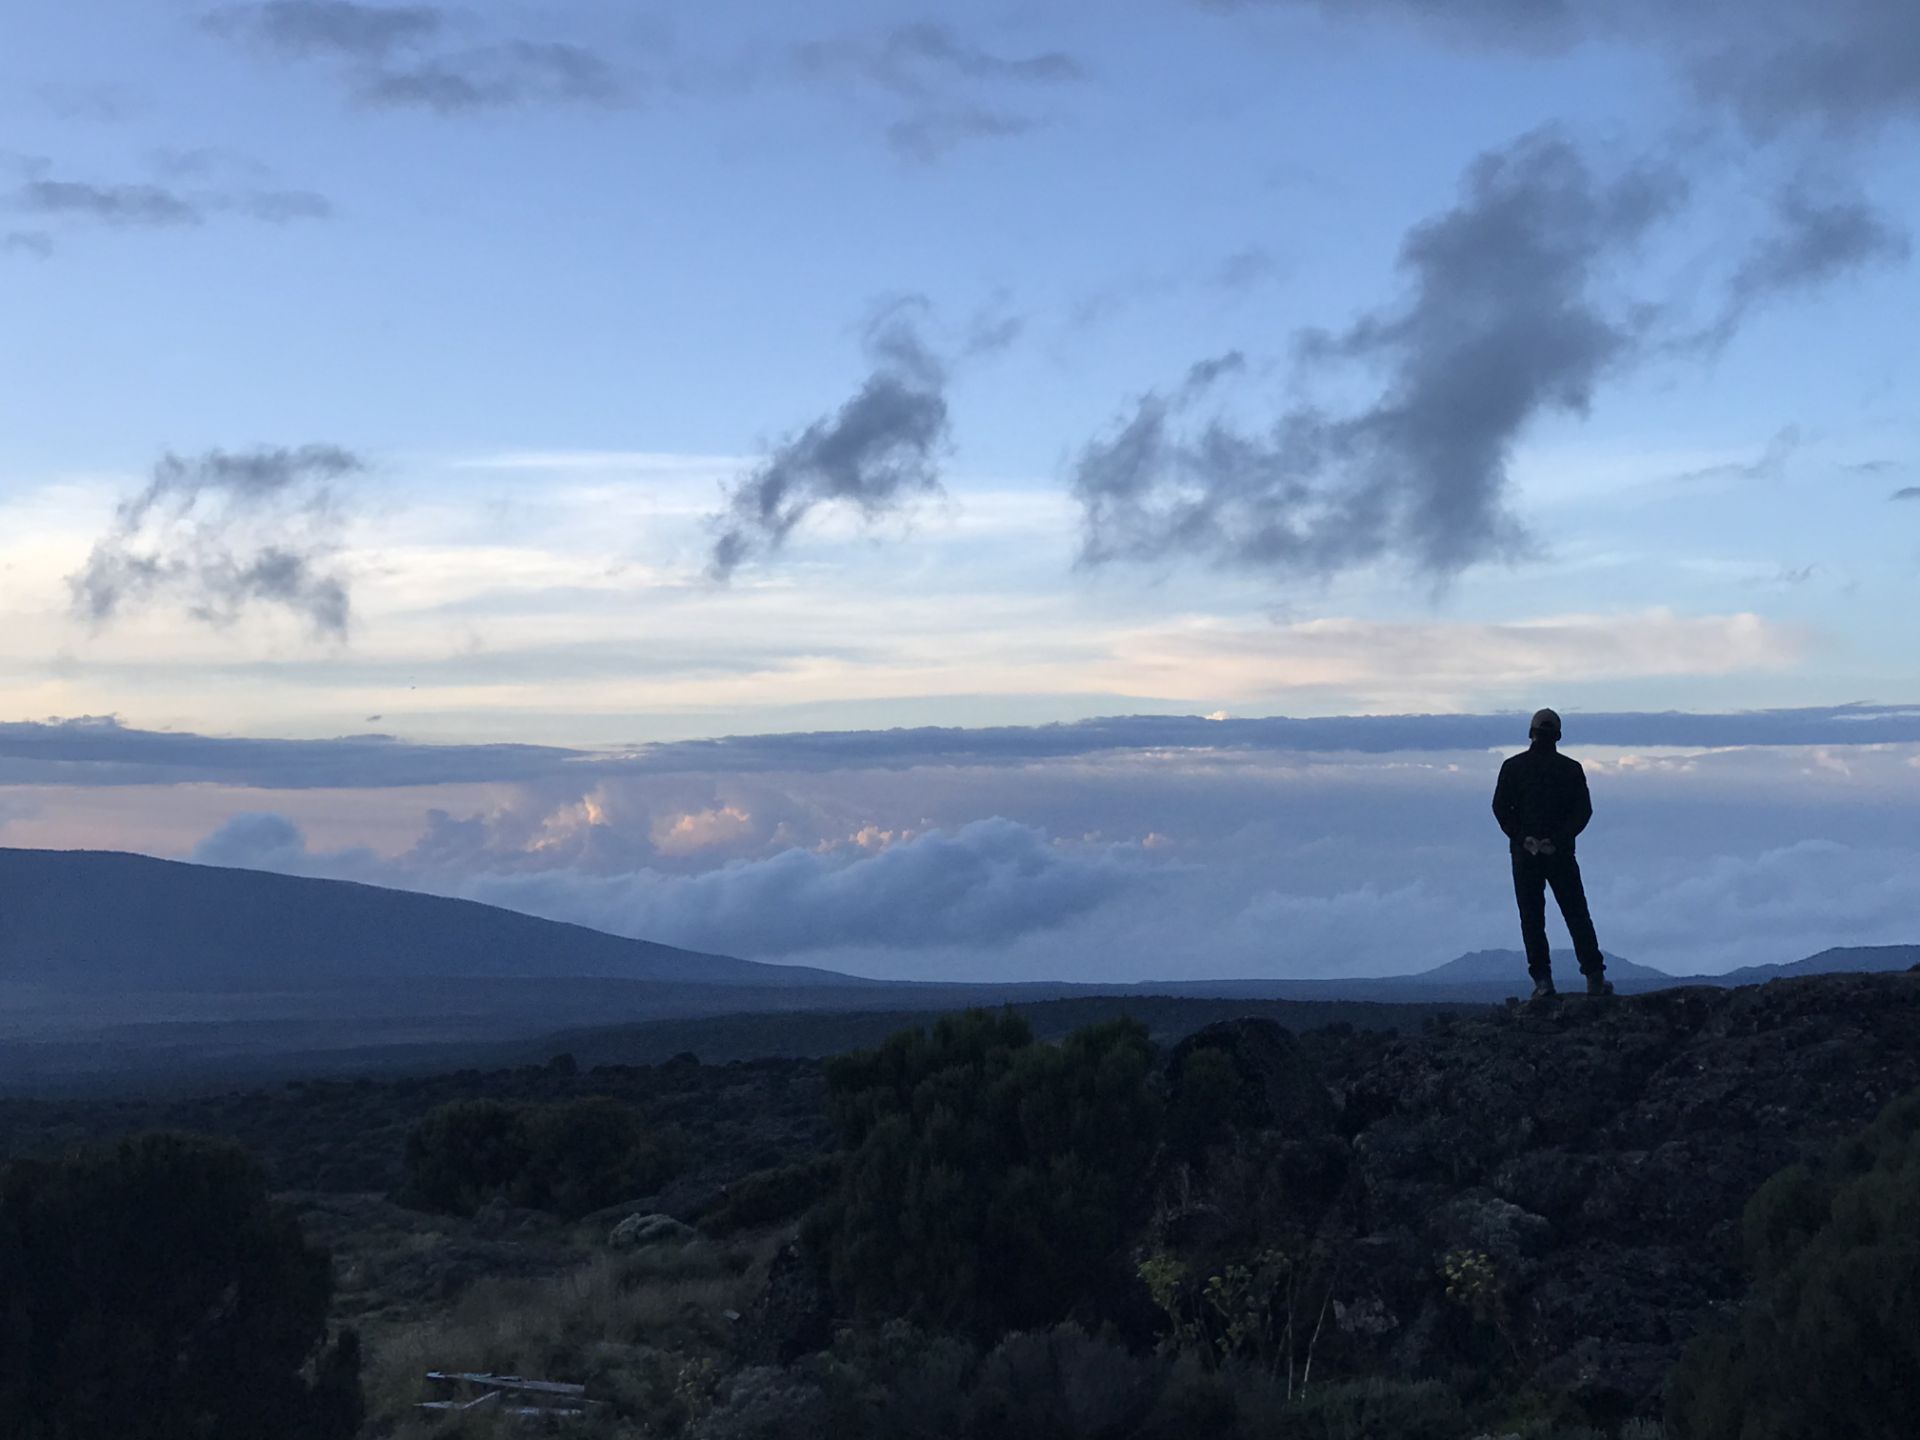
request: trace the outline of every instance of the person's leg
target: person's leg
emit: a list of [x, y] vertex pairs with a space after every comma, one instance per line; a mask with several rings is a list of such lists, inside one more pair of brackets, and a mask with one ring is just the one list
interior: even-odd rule
[[1536, 858], [1520, 853], [1512, 857], [1513, 879], [1529, 973], [1535, 981], [1551, 977], [1551, 953], [1546, 928], [1545, 894], [1546, 876]]
[[1579, 966], [1584, 975], [1592, 976], [1604, 974], [1605, 962], [1597, 937], [1577, 860], [1573, 855], [1554, 856], [1555, 863], [1547, 872], [1547, 877], [1567, 926]]

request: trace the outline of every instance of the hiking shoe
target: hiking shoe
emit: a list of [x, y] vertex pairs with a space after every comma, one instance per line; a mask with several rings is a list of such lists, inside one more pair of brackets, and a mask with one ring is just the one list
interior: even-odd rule
[[1600, 974], [1591, 974], [1586, 977], [1586, 991], [1589, 996], [1598, 997], [1612, 996], [1616, 992], [1613, 983]]
[[1555, 997], [1557, 993], [1553, 980], [1550, 975], [1536, 978], [1534, 987], [1530, 998], [1536, 1001]]

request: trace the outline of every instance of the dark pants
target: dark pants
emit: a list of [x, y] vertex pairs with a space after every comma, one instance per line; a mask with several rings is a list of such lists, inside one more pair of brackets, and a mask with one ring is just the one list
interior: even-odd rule
[[1596, 936], [1577, 860], [1571, 852], [1537, 857], [1520, 851], [1512, 856], [1513, 875], [1529, 972], [1536, 979], [1550, 974], [1550, 947], [1546, 927], [1545, 889], [1550, 885], [1570, 934], [1581, 972], [1592, 976], [1604, 971], [1604, 958]]

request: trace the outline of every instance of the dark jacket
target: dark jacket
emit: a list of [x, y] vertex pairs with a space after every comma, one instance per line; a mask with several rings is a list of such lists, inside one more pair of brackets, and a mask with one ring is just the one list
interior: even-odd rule
[[1551, 840], [1560, 853], [1573, 853], [1577, 836], [1584, 830], [1592, 817], [1592, 805], [1583, 769], [1577, 761], [1560, 754], [1551, 742], [1535, 741], [1527, 752], [1512, 756], [1502, 765], [1492, 803], [1493, 813], [1515, 852], [1520, 854], [1525, 837]]

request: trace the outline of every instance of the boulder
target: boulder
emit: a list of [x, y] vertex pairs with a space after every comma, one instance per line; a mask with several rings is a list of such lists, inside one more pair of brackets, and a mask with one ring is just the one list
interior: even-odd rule
[[668, 1215], [657, 1213], [630, 1215], [614, 1226], [608, 1237], [608, 1244], [615, 1249], [634, 1249], [669, 1243], [683, 1243], [697, 1237], [694, 1228]]

